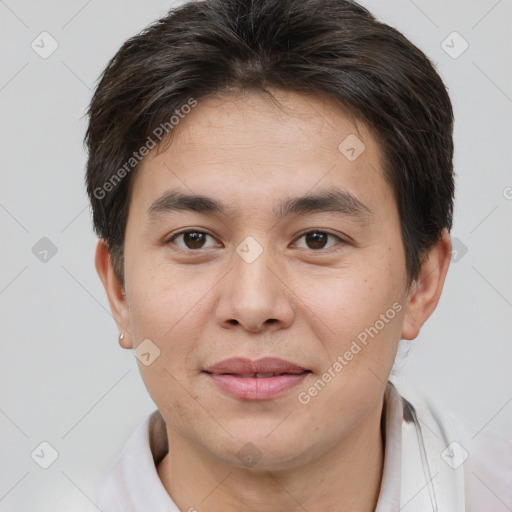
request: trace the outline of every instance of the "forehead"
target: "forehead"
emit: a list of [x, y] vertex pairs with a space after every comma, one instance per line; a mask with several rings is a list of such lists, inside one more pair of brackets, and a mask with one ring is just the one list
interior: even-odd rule
[[291, 92], [273, 91], [273, 97], [260, 93], [215, 96], [200, 101], [172, 130], [170, 144], [165, 143], [155, 149], [141, 162], [133, 183], [134, 194], [147, 205], [168, 189], [178, 187], [185, 192], [209, 195], [205, 192], [217, 191], [217, 196], [235, 201], [243, 193], [262, 198], [271, 193], [299, 196], [316, 189], [343, 188], [366, 204], [373, 203], [376, 211], [387, 208], [383, 201], [389, 197], [390, 189], [382, 174], [380, 149], [376, 140], [366, 125], [360, 121], [352, 119], [333, 101], [321, 96], [299, 94]]
[[[221, 93], [203, 100], [173, 128], [171, 142], [177, 151], [191, 152], [208, 148], [212, 155], [221, 155], [227, 151], [233, 156], [241, 152], [248, 158], [253, 156], [263, 146], [273, 148], [281, 154], [285, 154], [287, 149], [302, 153], [307, 152], [314, 148], [316, 152], [332, 153], [333, 149], [340, 152], [339, 144], [349, 135], [355, 136], [366, 145], [363, 152], [371, 154], [379, 160], [377, 143], [365, 123], [353, 117], [332, 100], [324, 96], [309, 94], [300, 94], [289, 91], [274, 90], [270, 93], [256, 92], [247, 92], [235, 94]], [[166, 149], [168, 145], [164, 144], [155, 151], [161, 153], [162, 148]], [[259, 158], [263, 159], [272, 155], [259, 154]], [[364, 148], [359, 144], [359, 152]]]

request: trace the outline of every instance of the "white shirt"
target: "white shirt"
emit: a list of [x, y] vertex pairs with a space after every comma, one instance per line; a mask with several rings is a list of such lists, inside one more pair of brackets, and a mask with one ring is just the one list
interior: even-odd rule
[[[384, 459], [383, 474], [376, 512], [510, 512], [512, 508], [512, 439], [504, 439], [471, 426], [465, 419], [439, 411], [429, 400], [419, 395], [414, 398], [414, 406], [398, 393], [393, 383], [388, 382], [384, 397]], [[128, 441], [113, 467], [103, 476], [98, 489], [98, 507], [104, 512], [180, 512], [159, 479], [156, 467], [168, 451], [165, 421], [156, 409], [137, 428]]]

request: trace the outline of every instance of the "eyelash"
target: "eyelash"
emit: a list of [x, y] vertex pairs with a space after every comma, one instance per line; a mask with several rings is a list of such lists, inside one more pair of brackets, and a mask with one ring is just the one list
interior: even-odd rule
[[[315, 230], [310, 230], [303, 233], [296, 238], [296, 241], [307, 235], [313, 233], [318, 233], [325, 234], [329, 236], [337, 239], [342, 245], [346, 245], [348, 243], [340, 237], [329, 232], [323, 230], [317, 229]], [[176, 238], [185, 234], [192, 233], [198, 233], [206, 235], [215, 238], [208, 233], [204, 231], [198, 230], [185, 230], [174, 234], [170, 237], [164, 241], [164, 245], [168, 245], [172, 243]], [[336, 245], [329, 247], [326, 249], [322, 248], [318, 249], [309, 249], [316, 253], [325, 252], [323, 253], [330, 252], [332, 248], [335, 250]], [[205, 248], [193, 249], [185, 248], [177, 246], [179, 250], [186, 252], [199, 252]]]

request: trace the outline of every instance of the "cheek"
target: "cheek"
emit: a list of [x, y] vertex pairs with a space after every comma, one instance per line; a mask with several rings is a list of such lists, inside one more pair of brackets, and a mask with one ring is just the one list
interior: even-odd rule
[[200, 333], [198, 304], [195, 295], [188, 295], [180, 291], [180, 287], [175, 283], [166, 283], [161, 279], [140, 279], [137, 285], [132, 287], [133, 299], [130, 304], [131, 327], [135, 345], [148, 338], [158, 349], [158, 357], [147, 367], [141, 360], [136, 361], [146, 388], [152, 399], [165, 416], [185, 420], [189, 407], [194, 408], [191, 381], [192, 375], [189, 369], [190, 355], [195, 353]]
[[333, 279], [307, 283], [302, 290], [305, 304], [304, 313], [312, 324], [311, 328], [323, 342], [326, 352], [326, 362], [332, 365], [338, 356], [346, 356], [347, 364], [344, 370], [345, 374], [368, 372], [369, 367], [375, 368], [376, 373], [383, 373], [393, 362], [396, 346], [399, 340], [404, 308], [403, 299], [400, 289], [401, 281], [391, 272], [385, 272], [381, 269], [373, 275], [362, 275], [352, 271]]
[[129, 309], [132, 334], [135, 340], [140, 341], [145, 338], [149, 338], [161, 343], [168, 336], [172, 336], [173, 331], [179, 324], [180, 319], [186, 317], [187, 313], [193, 308], [195, 296], [191, 292], [192, 288], [180, 280], [178, 272], [161, 264], [150, 258], [150, 251], [139, 248], [132, 248], [130, 255], [126, 260], [126, 290]]
[[312, 329], [325, 348], [322, 359], [325, 366], [319, 371], [318, 380], [301, 389], [303, 403], [309, 401], [305, 409], [315, 417], [322, 417], [324, 422], [328, 424], [356, 423], [376, 403], [388, 379], [395, 357], [403, 314], [403, 304], [396, 288], [388, 281], [381, 282], [354, 278], [340, 280], [338, 284], [329, 288], [326, 295], [330, 300], [319, 300], [311, 308], [316, 315], [309, 314], [308, 318], [315, 322]]
[[163, 360], [164, 355], [162, 355], [150, 366], [146, 367], [139, 363], [139, 367], [142, 379], [147, 391], [166, 421], [167, 425], [186, 433], [190, 431], [190, 426], [198, 421], [198, 415], [201, 414], [201, 410], [196, 401], [201, 398], [193, 390], [183, 374], [179, 373], [176, 368], [171, 367], [168, 361]]

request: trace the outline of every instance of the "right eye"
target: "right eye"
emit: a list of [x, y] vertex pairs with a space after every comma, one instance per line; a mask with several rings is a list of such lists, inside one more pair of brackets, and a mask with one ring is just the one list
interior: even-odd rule
[[176, 233], [170, 238], [165, 241], [164, 244], [167, 245], [175, 242], [173, 241], [182, 238], [183, 244], [185, 245], [180, 245], [179, 243], [175, 243], [179, 248], [194, 252], [199, 249], [203, 249], [205, 241], [207, 237], [214, 238], [206, 232], [195, 230], [187, 230]]

